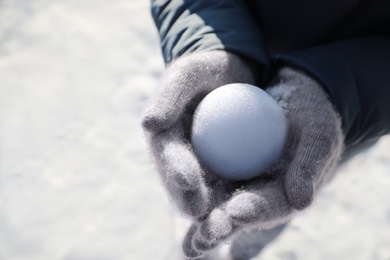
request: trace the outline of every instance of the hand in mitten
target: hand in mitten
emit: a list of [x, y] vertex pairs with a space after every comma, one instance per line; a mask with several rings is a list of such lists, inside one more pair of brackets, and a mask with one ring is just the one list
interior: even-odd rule
[[284, 155], [280, 162], [262, 177], [256, 178], [243, 183], [231, 195], [225, 196], [226, 200], [222, 202], [203, 219], [192, 225], [183, 241], [183, 248], [185, 255], [189, 258], [196, 258], [200, 257], [223, 241], [227, 240], [241, 230], [257, 227], [261, 229], [266, 229], [289, 221], [298, 210], [302, 210], [309, 206], [321, 188], [332, 175], [343, 150], [343, 138], [340, 119], [329, 100], [327, 95], [318, 83], [300, 71], [289, 68], [280, 69], [275, 84], [266, 89], [279, 103], [283, 108], [287, 116], [289, 124], [289, 133]]
[[192, 117], [194, 111], [200, 100], [210, 92], [218, 87], [230, 83], [240, 82], [254, 84], [254, 79], [250, 67], [241, 58], [236, 55], [222, 51], [210, 51], [212, 52], [196, 53], [180, 58], [168, 66], [160, 82], [159, 88], [150, 105], [146, 110], [143, 120], [143, 126], [147, 133], [149, 146], [164, 184], [171, 198], [182, 212], [194, 219], [198, 219], [206, 215], [216, 204], [217, 199], [227, 194], [225, 185], [213, 174], [205, 173], [193, 152], [192, 146], [189, 141]]

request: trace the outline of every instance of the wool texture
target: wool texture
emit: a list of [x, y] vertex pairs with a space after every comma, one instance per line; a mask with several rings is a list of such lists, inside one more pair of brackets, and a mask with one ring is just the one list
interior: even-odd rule
[[342, 154], [344, 137], [341, 128], [341, 121], [326, 93], [318, 82], [300, 70], [287, 67], [281, 69], [266, 90], [284, 108], [289, 124], [289, 132], [284, 154], [280, 161], [264, 175], [245, 181], [230, 181], [217, 176], [199, 162], [189, 140], [193, 112], [203, 97], [218, 87], [231, 83], [244, 83], [255, 84], [255, 79], [252, 70], [244, 60], [233, 54], [222, 51], [214, 51], [202, 53], [195, 53], [181, 58], [169, 65], [160, 82], [159, 88], [145, 112], [142, 123], [147, 137], [151, 154], [166, 190], [172, 201], [182, 213], [192, 218], [193, 222], [183, 242], [183, 251], [187, 259], [207, 259], [208, 253], [226, 240], [240, 239], [240, 243], [233, 241], [232, 256], [246, 255], [241, 251], [260, 252], [259, 243], [255, 243], [250, 239], [242, 239], [246, 235], [254, 237], [251, 232], [242, 232], [253, 229], [268, 230], [287, 223], [297, 212], [306, 208], [312, 203], [321, 187], [330, 179]]

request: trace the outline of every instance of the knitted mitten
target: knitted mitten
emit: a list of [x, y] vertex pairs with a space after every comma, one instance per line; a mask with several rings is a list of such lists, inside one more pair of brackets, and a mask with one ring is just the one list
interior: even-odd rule
[[193, 152], [189, 139], [192, 115], [196, 107], [203, 97], [216, 88], [226, 84], [240, 82], [254, 84], [254, 78], [248, 65], [239, 56], [223, 51], [212, 51], [201, 53], [196, 53], [182, 57], [168, 66], [160, 82], [159, 88], [145, 112], [142, 123], [147, 135], [151, 152], [166, 189], [171, 198], [181, 211], [194, 219], [198, 219], [205, 215], [218, 204], [219, 198], [225, 196], [224, 190], [226, 186], [219, 182], [218, 178], [211, 173], [205, 173]]
[[253, 228], [268, 229], [287, 222], [293, 217], [297, 210], [301, 210], [309, 206], [322, 186], [329, 180], [333, 173], [343, 150], [343, 138], [340, 119], [324, 91], [317, 82], [302, 72], [291, 68], [283, 68], [278, 73], [275, 84], [266, 89], [279, 103], [283, 108], [287, 116], [289, 124], [289, 134], [284, 156], [276, 166], [269, 171], [266, 178], [259, 177], [244, 183], [230, 196], [226, 196], [226, 201], [215, 208], [203, 219], [192, 225], [183, 243], [184, 254], [189, 258], [197, 258], [214, 248], [221, 242], [233, 237], [240, 231]]

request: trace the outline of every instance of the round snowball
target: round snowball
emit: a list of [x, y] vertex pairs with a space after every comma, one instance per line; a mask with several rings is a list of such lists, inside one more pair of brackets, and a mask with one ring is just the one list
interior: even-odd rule
[[287, 138], [288, 126], [286, 117], [282, 109], [278, 104], [268, 93], [257, 87], [249, 84], [236, 83], [222, 86], [209, 93], [200, 103], [196, 109], [194, 114], [192, 126], [191, 141], [196, 154], [203, 164], [217, 174], [230, 180], [244, 180], [253, 178], [262, 174], [280, 159]]

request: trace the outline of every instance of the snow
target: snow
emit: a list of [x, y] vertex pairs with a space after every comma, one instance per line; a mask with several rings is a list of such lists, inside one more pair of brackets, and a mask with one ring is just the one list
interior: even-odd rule
[[[149, 1], [123, 0], [110, 1], [96, 0], [79, 1], [73, 0], [2, 0], [0, 4], [0, 247], [0, 259], [9, 260], [112, 260], [170, 259], [169, 253], [182, 233], [186, 223], [169, 203], [149, 156], [140, 126], [140, 116], [147, 100], [156, 87], [158, 79], [164, 68], [158, 44], [158, 37], [150, 16]], [[389, 260], [390, 256], [390, 169], [390, 140], [387, 136], [374, 148], [360, 155], [342, 169], [335, 180], [323, 192], [313, 207], [294, 220], [285, 232], [256, 259], [366, 259]]]
[[[288, 123], [282, 108], [268, 93], [253, 85], [240, 83], [234, 83], [222, 86], [214, 90], [205, 97], [197, 107], [194, 113], [192, 125], [191, 141], [195, 152], [202, 161], [217, 174], [230, 180], [246, 180], [261, 175], [279, 160], [283, 152], [287, 135]], [[267, 149], [259, 149], [261, 147]]]

